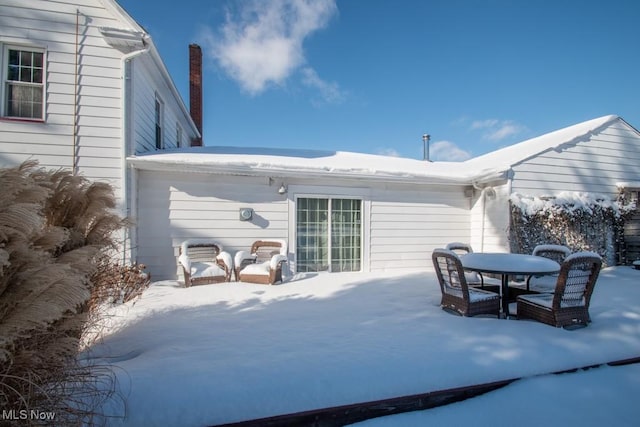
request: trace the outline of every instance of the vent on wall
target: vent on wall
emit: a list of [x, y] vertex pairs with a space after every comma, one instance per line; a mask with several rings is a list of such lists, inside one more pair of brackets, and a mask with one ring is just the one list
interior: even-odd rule
[[239, 217], [240, 221], [250, 221], [253, 215], [253, 209], [251, 208], [240, 208], [239, 213]]

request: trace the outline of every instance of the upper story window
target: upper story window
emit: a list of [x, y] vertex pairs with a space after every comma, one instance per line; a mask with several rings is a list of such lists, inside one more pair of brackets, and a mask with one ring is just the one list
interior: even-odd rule
[[160, 149], [164, 148], [162, 131], [163, 125], [163, 105], [160, 99], [156, 96], [155, 103], [155, 141], [156, 149]]
[[182, 138], [183, 140], [183, 136], [182, 129], [179, 123], [176, 123], [176, 147], [182, 147], [183, 143]]
[[12, 118], [37, 119], [44, 119], [45, 57], [44, 50], [28, 48], [7, 46], [4, 50], [3, 91], [3, 105], [2, 116]]

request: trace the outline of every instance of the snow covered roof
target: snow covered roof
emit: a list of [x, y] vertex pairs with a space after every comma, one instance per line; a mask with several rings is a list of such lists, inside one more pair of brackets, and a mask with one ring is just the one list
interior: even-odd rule
[[474, 167], [478, 165], [492, 165], [499, 170], [507, 170], [511, 167], [530, 158], [552, 149], [558, 150], [575, 144], [582, 141], [587, 141], [590, 137], [616, 121], [622, 121], [617, 115], [609, 115], [587, 121], [558, 130], [476, 157], [464, 162], [470, 167]]
[[495, 179], [501, 174], [490, 168], [479, 171], [468, 171], [461, 162], [428, 162], [414, 159], [337, 151], [236, 147], [192, 147], [135, 156], [127, 159], [134, 167], [148, 170], [183, 171], [283, 177], [303, 175], [309, 177], [319, 176], [341, 178], [363, 178], [390, 181], [433, 183], [468, 184], [479, 176]]
[[137, 169], [149, 170], [285, 177], [294, 176], [348, 178], [364, 178], [384, 181], [412, 183], [444, 183], [464, 185], [489, 182], [503, 178], [513, 165], [548, 150], [570, 145], [585, 140], [620, 118], [612, 115], [588, 121], [546, 134], [463, 162], [429, 162], [415, 159], [349, 152], [320, 150], [230, 147], [194, 147], [142, 154], [128, 158], [128, 162]]

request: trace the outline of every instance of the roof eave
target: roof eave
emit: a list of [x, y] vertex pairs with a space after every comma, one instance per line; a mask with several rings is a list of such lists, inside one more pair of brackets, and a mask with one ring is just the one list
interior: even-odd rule
[[[129, 157], [126, 162], [134, 168], [140, 170], [170, 172], [199, 173], [205, 174], [247, 176], [290, 178], [313, 178], [359, 180], [364, 179], [377, 182], [423, 185], [441, 185], [462, 186], [471, 185], [475, 180], [468, 176], [459, 177], [455, 176], [427, 175], [422, 176], [412, 175], [370, 174], [344, 171], [303, 169], [270, 167], [270, 168], [209, 163], [177, 163], [158, 161], [142, 160], [135, 157]], [[496, 175], [492, 173], [492, 179], [496, 180]]]

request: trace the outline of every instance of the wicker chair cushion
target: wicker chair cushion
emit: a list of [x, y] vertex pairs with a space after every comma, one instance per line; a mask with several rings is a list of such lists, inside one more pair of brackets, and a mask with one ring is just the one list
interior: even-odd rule
[[[486, 301], [491, 299], [495, 299], [499, 298], [499, 295], [492, 292], [485, 291], [478, 289], [470, 288], [468, 289], [469, 295], [469, 301], [473, 303], [473, 302]], [[460, 298], [464, 298], [462, 292], [460, 288], [453, 287], [449, 287], [446, 292], [446, 293]]]
[[558, 274], [554, 275], [538, 276], [531, 277], [529, 284], [532, 291], [544, 293], [553, 293], [555, 290], [558, 278]]
[[190, 271], [192, 278], [206, 277], [217, 276], [225, 276], [225, 271], [220, 266], [213, 262], [191, 262], [190, 265], [191, 268]]
[[[522, 295], [517, 298], [525, 300], [531, 303], [535, 304], [551, 309], [553, 301], [554, 295], [549, 293], [543, 294]], [[584, 298], [581, 300], [577, 300], [561, 301], [561, 308], [576, 307], [584, 306], [585, 304]]]
[[494, 299], [499, 299], [499, 295], [495, 293], [487, 291], [484, 291], [480, 289], [469, 288], [469, 296], [470, 302], [474, 302], [483, 301]]
[[261, 263], [250, 264], [242, 269], [242, 274], [251, 275], [269, 275], [270, 271], [270, 261], [266, 261]]
[[[448, 294], [461, 298], [463, 297], [460, 281], [457, 271], [452, 270], [447, 278], [445, 278], [445, 282], [443, 287], [443, 291]], [[472, 287], [468, 287], [469, 299], [470, 303], [484, 301], [500, 297], [495, 293], [479, 289]], [[468, 282], [467, 275], [465, 271], [465, 278]]]
[[465, 276], [467, 283], [472, 284], [474, 284], [481, 283], [481, 279], [478, 273], [476, 272], [465, 272]]

